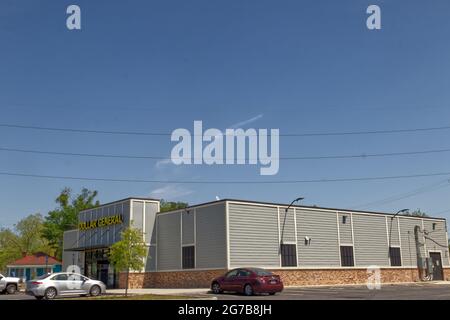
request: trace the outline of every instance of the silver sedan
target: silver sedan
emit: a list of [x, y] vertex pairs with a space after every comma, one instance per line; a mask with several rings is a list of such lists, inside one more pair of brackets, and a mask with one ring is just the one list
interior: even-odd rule
[[106, 287], [104, 283], [100, 281], [90, 279], [82, 275], [74, 273], [57, 273], [44, 275], [34, 280], [26, 281], [26, 293], [33, 296], [37, 299], [44, 299], [51, 300], [58, 296], [71, 296], [78, 295], [83, 296], [87, 295], [96, 296], [106, 293]]

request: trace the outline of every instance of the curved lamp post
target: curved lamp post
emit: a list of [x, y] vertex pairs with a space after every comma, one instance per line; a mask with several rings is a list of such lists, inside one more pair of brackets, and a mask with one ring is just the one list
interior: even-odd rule
[[294, 199], [285, 210], [285, 212], [283, 224], [281, 236], [280, 242], [279, 253], [281, 253], [281, 247], [283, 243], [284, 230], [286, 219], [286, 218], [288, 211], [292, 205], [296, 202], [298, 202], [304, 199], [303, 197], [299, 197], [299, 198]]
[[401, 213], [407, 212], [410, 210], [408, 209], [403, 209], [401, 210], [400, 210], [391, 217], [391, 222], [389, 232], [388, 252], [388, 257], [390, 260], [390, 255], [391, 241], [392, 227], [393, 221], [396, 216]]

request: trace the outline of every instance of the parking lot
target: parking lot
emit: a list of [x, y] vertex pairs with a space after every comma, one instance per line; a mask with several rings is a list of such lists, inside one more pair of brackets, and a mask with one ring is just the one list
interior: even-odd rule
[[319, 287], [300, 287], [296, 288], [290, 287], [286, 288], [282, 293], [279, 293], [274, 296], [264, 295], [248, 297], [242, 295], [230, 294], [225, 294], [215, 295], [219, 300], [246, 299], [254, 299], [269, 300], [273, 299], [280, 300], [450, 300], [450, 283], [426, 283], [395, 285], [383, 285], [380, 290], [370, 290], [365, 286], [341, 286]]
[[[186, 298], [197, 298], [225, 300], [328, 300], [450, 300], [450, 282], [436, 282], [434, 283], [425, 283], [393, 285], [383, 285], [380, 290], [370, 290], [365, 286], [338, 286], [316, 287], [288, 287], [281, 293], [276, 294], [275, 296], [261, 295], [247, 297], [241, 294], [227, 293], [217, 295], [210, 292], [195, 293], [185, 292]], [[4, 294], [0, 295], [0, 300], [35, 300], [34, 297], [28, 296], [21, 292], [14, 295], [8, 295]], [[183, 295], [181, 291], [176, 295]]]

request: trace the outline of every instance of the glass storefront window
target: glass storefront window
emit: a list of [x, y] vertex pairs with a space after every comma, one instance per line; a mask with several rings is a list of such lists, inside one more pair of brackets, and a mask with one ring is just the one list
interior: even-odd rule
[[110, 288], [116, 286], [118, 277], [114, 270], [113, 266], [109, 262], [109, 249], [97, 249], [95, 250], [90, 250], [85, 252], [85, 275], [90, 278], [102, 281]]

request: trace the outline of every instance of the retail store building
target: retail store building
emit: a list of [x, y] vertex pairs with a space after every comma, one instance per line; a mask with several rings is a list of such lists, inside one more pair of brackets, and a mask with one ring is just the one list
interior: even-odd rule
[[303, 206], [293, 206], [286, 210], [289, 205], [228, 199], [201, 204], [169, 212], [159, 212], [159, 201], [151, 199], [129, 198], [81, 212], [79, 216], [79, 228], [65, 233], [64, 242], [63, 269], [76, 264], [85, 275], [102, 280], [110, 286], [124, 287], [124, 274], [115, 272], [108, 260], [108, 247], [120, 239], [120, 232], [130, 224], [142, 230], [148, 252], [144, 270], [130, 274], [131, 287], [206, 287], [212, 279], [232, 268], [249, 266], [267, 268], [281, 275], [285, 285], [308, 285], [365, 283], [368, 277], [367, 268], [375, 266], [381, 269], [381, 282], [401, 282], [420, 281], [431, 275], [434, 280], [450, 278], [450, 266], [446, 220], [441, 218], [403, 216], [386, 213]]

